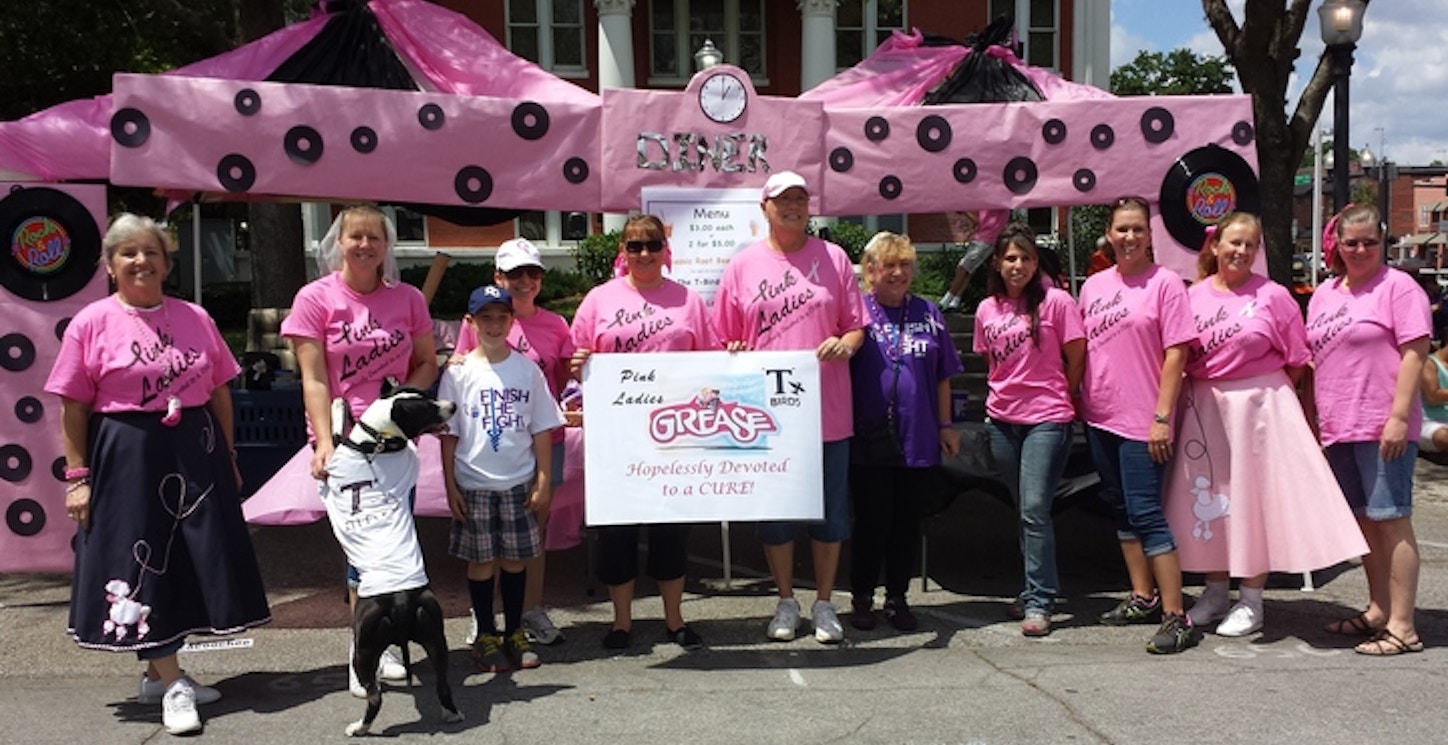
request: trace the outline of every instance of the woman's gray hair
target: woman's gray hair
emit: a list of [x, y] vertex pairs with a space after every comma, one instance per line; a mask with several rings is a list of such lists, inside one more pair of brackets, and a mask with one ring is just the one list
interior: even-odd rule
[[394, 223], [381, 209], [368, 205], [359, 205], [345, 208], [340, 212], [319, 244], [316, 255], [319, 274], [325, 276], [341, 269], [343, 261], [339, 245], [339, 239], [343, 224], [348, 217], [378, 217], [384, 228], [386, 243], [383, 262], [380, 268], [381, 280], [388, 287], [397, 285], [400, 281], [400, 272], [395, 253], [397, 235]]
[[150, 237], [162, 248], [168, 271], [172, 266], [173, 260], [172, 255], [175, 249], [170, 235], [161, 225], [151, 218], [130, 213], [120, 213], [111, 223], [102, 241], [101, 262], [108, 267], [118, 249], [122, 245], [136, 240], [141, 236]]

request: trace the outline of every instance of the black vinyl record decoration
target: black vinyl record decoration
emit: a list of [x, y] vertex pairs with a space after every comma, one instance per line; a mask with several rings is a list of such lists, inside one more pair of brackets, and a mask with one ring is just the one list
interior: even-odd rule
[[1259, 182], [1256, 175], [1246, 161], [1235, 153], [1213, 144], [1194, 149], [1180, 157], [1167, 172], [1162, 182], [1158, 202], [1163, 222], [1174, 239], [1188, 250], [1200, 251], [1204, 243], [1206, 227], [1217, 223], [1230, 212], [1239, 211], [1260, 214]]
[[0, 260], [0, 284], [11, 293], [24, 299], [44, 302], [57, 301], [74, 295], [89, 283], [98, 269], [101, 252], [101, 236], [92, 214], [79, 201], [62, 191], [43, 187], [19, 189], [0, 199], [0, 234], [6, 250]]

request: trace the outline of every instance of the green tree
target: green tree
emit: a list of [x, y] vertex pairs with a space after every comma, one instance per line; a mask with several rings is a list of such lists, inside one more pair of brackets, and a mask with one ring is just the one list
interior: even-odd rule
[[1118, 95], [1185, 95], [1231, 93], [1234, 73], [1230, 65], [1221, 57], [1197, 54], [1187, 49], [1176, 49], [1166, 53], [1142, 51], [1132, 62], [1117, 68], [1111, 73], [1110, 82], [1112, 92]]
[[1202, 0], [1206, 18], [1224, 47], [1227, 59], [1235, 68], [1243, 90], [1253, 97], [1263, 227], [1270, 276], [1279, 283], [1290, 286], [1294, 242], [1292, 232], [1294, 178], [1307, 148], [1315, 137], [1315, 128], [1326, 96], [1332, 85], [1330, 52], [1324, 50], [1295, 107], [1287, 107], [1287, 86], [1293, 74], [1293, 64], [1300, 54], [1299, 41], [1309, 18], [1315, 14], [1311, 0], [1246, 0], [1241, 22], [1234, 17], [1226, 0]]
[[[101, 2], [90, 0], [33, 0], [9, 4], [0, 20], [0, 120], [16, 119], [69, 100], [109, 94], [114, 72], [158, 73], [229, 51], [306, 16], [312, 0], [132, 0]], [[254, 253], [253, 303], [259, 307], [286, 306], [305, 279], [300, 211], [295, 204], [261, 203], [249, 206], [251, 245]], [[110, 208], [159, 214], [165, 204], [142, 189], [112, 189]]]

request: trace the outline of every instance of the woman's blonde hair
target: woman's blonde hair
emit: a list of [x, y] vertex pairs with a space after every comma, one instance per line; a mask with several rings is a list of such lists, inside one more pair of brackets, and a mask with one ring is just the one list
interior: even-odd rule
[[1256, 233], [1259, 246], [1262, 238], [1262, 228], [1259, 218], [1255, 215], [1245, 212], [1235, 211], [1227, 214], [1211, 228], [1200, 252], [1197, 263], [1198, 274], [1197, 279], [1199, 281], [1217, 273], [1219, 267], [1217, 258], [1212, 250], [1220, 241], [1224, 231], [1229, 227], [1236, 224], [1249, 224]]
[[873, 289], [868, 269], [892, 261], [905, 261], [913, 264], [917, 257], [917, 252], [908, 235], [901, 235], [886, 231], [881, 231], [874, 235], [867, 243], [861, 255], [860, 264], [866, 291]]
[[372, 205], [361, 204], [345, 207], [337, 216], [318, 246], [316, 257], [319, 273], [325, 275], [341, 270], [343, 261], [338, 241], [348, 219], [378, 219], [383, 227], [386, 240], [386, 246], [383, 261], [378, 270], [382, 283], [389, 287], [397, 285], [400, 281], [400, 273], [395, 254], [397, 235], [395, 225], [385, 212]]

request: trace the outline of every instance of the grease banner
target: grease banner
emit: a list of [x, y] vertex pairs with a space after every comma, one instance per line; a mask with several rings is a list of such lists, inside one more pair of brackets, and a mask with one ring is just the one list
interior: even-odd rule
[[812, 351], [772, 352], [692, 352], [592, 355], [584, 372], [586, 522], [590, 525], [650, 523], [822, 519], [822, 450], [818, 363]]

